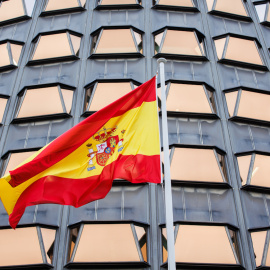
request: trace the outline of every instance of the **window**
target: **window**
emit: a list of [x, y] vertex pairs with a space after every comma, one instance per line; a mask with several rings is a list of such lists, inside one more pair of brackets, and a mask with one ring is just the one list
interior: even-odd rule
[[270, 188], [270, 182], [269, 177], [270, 169], [269, 164], [270, 160], [270, 156], [255, 153], [251, 154], [242, 156], [238, 156], [237, 158], [242, 185], [249, 185], [263, 187]]
[[128, 6], [130, 8], [136, 8], [141, 7], [142, 1], [140, 0], [97, 0], [97, 7], [98, 9], [105, 8], [125, 8]]
[[75, 10], [79, 8], [83, 9], [85, 6], [86, 0], [51, 0], [47, 0], [44, 10], [45, 12], [60, 11], [65, 11], [75, 9]]
[[57, 86], [53, 86], [41, 88], [27, 89], [21, 94], [18, 104], [16, 112], [16, 117], [17, 119], [21, 118], [25, 118], [42, 116], [46, 116], [60, 114], [71, 114], [72, 103], [74, 91], [58, 85]]
[[142, 34], [137, 30], [131, 28], [127, 29], [102, 29], [96, 33], [93, 34], [92, 41], [91, 51], [92, 57], [98, 57], [110, 56], [114, 57], [123, 55], [124, 56], [133, 56], [138, 57], [143, 53], [142, 38]]
[[86, 89], [85, 96], [84, 111], [95, 111], [99, 110], [123, 96], [138, 86], [136, 85], [135, 85], [131, 82], [95, 82], [97, 83], [91, 85], [90, 87]]
[[153, 5], [158, 5], [167, 6], [176, 7], [189, 8], [193, 8], [195, 7], [194, 2], [193, 0], [153, 0]]
[[0, 2], [0, 24], [5, 24], [12, 23], [16, 21], [19, 21], [27, 19], [31, 17], [33, 9], [35, 4], [35, 0], [5, 0]]
[[0, 60], [0, 70], [6, 70], [14, 68], [18, 66], [18, 64], [20, 57], [23, 44], [12, 41], [8, 41], [1, 44], [0, 45], [0, 53], [1, 57]]
[[226, 176], [225, 159], [223, 155], [218, 153], [215, 149], [191, 148], [180, 148], [174, 147], [171, 152], [171, 179], [177, 181], [191, 182], [216, 183], [222, 183], [226, 182]]
[[229, 115], [230, 117], [245, 118], [255, 120], [265, 121], [270, 122], [270, 106], [269, 108], [270, 100], [270, 93], [261, 93], [250, 91], [243, 89], [239, 89], [235, 91], [225, 93]]
[[257, 268], [258, 267], [262, 267], [264, 266], [269, 267], [270, 265], [270, 258], [269, 237], [266, 236], [269, 234], [269, 229], [267, 230], [257, 231], [251, 232], [251, 236], [253, 245], [254, 256]]
[[204, 58], [205, 54], [202, 36], [195, 31], [189, 30], [178, 30], [166, 29], [154, 35], [155, 43], [155, 51], [156, 55], [159, 54], [164, 54], [168, 57], [173, 56], [171, 57], [176, 57], [176, 55], [181, 58], [186, 57], [196, 58], [196, 57], [200, 59]]
[[0, 236], [1, 239], [0, 244], [0, 251], [1, 255], [0, 260], [0, 267], [9, 266], [27, 265], [48, 264], [52, 264], [53, 258], [54, 245], [56, 230], [39, 227], [29, 227], [27, 228], [16, 228], [16, 230], [10, 229], [0, 229]]
[[147, 262], [147, 241], [146, 228], [132, 224], [85, 224], [70, 230], [69, 257], [70, 262], [75, 263], [109, 263], [138, 262]]
[[7, 175], [9, 172], [10, 171], [14, 169], [25, 161], [34, 154], [37, 152], [35, 151], [29, 151], [25, 152], [18, 152], [10, 153], [4, 163], [4, 165], [2, 171], [3, 172], [2, 175]]
[[38, 62], [42, 62], [57, 61], [74, 60], [78, 59], [80, 47], [81, 38], [78, 34], [67, 32], [62, 33], [54, 33], [39, 35], [35, 42], [35, 46], [30, 63]]
[[[211, 114], [215, 113], [215, 108], [214, 97], [213, 92], [207, 89], [204, 85], [200, 85], [177, 83], [171, 82], [173, 83], [168, 83], [166, 93], [167, 91], [167, 111], [177, 113], [182, 112], [180, 113], [201, 114]], [[160, 87], [159, 90], [160, 92]]]
[[269, 2], [265, 3], [264, 3], [256, 5], [255, 6], [259, 20], [264, 23], [269, 23], [270, 21], [269, 4]]
[[1, 98], [0, 96], [0, 124], [3, 120], [3, 118], [6, 106], [8, 99], [6, 98]]
[[222, 62], [232, 64], [249, 64], [249, 66], [256, 67], [260, 69], [266, 69], [262, 67], [264, 64], [260, 55], [259, 49], [256, 40], [251, 40], [244, 38], [229, 36], [224, 37], [213, 40], [215, 41], [216, 50], [218, 59]]
[[219, 15], [227, 15], [225, 14], [235, 15], [243, 17], [248, 17], [248, 15], [243, 0], [206, 0], [207, 6], [208, 6], [208, 10], [212, 12], [213, 13], [219, 13]]
[[[175, 257], [177, 263], [216, 264], [224, 264], [228, 265], [235, 264], [239, 264], [238, 249], [237, 237], [236, 232], [230, 229], [226, 226], [188, 225], [177, 224], [175, 227]], [[167, 247], [166, 230], [164, 227], [162, 230], [163, 258], [164, 263], [167, 259]]]

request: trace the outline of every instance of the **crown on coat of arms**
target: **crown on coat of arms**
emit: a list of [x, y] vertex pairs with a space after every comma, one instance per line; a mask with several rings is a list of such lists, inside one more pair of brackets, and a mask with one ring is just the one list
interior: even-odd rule
[[101, 130], [96, 133], [92, 136], [94, 140], [95, 140], [102, 143], [104, 142], [110, 137], [114, 134], [117, 129], [117, 126], [116, 126], [112, 128], [105, 128], [105, 127]]

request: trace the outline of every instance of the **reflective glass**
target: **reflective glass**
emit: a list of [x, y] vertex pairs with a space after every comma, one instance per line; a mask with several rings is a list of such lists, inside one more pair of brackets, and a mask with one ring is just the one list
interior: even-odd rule
[[255, 6], [257, 13], [258, 16], [260, 21], [261, 22], [265, 21], [265, 14], [266, 12], [267, 4], [262, 4], [260, 5], [255, 5]]
[[158, 4], [161, 5], [177, 6], [188, 7], [194, 7], [194, 5], [192, 1], [193, 0], [159, 0]]
[[10, 171], [14, 169], [18, 166], [25, 162], [26, 160], [27, 159], [35, 153], [37, 152], [35, 151], [31, 151], [27, 152], [11, 153], [10, 156], [9, 161], [6, 168], [4, 175], [8, 174], [9, 172]]
[[46, 258], [48, 263], [52, 264], [53, 257], [53, 253], [55, 237], [55, 230], [43, 228], [41, 228], [41, 230], [42, 238], [45, 250]]
[[225, 227], [221, 226], [205, 226], [183, 225], [179, 225], [179, 229], [176, 240], [175, 245], [176, 262], [197, 263], [205, 263], [228, 264], [237, 264], [227, 232]]
[[1, 57], [0, 58], [0, 65], [1, 67], [6, 66], [11, 64], [10, 61], [8, 50], [8, 44], [6, 43], [2, 44], [0, 44], [0, 53]]
[[4, 1], [0, 3], [0, 20], [1, 22], [12, 19], [20, 17], [26, 15], [24, 9], [22, 0], [11, 0], [7, 1]]
[[233, 91], [235, 92], [230, 92], [225, 94], [229, 115], [231, 118], [234, 114], [234, 113], [236, 102], [237, 101], [238, 91]]
[[67, 33], [61, 33], [57, 34], [40, 36], [40, 40], [39, 41], [37, 45], [36, 43], [36, 49], [35, 51], [32, 59], [35, 60], [52, 58], [68, 56], [73, 55], [70, 46], [67, 35]]
[[72, 8], [81, 6], [79, 5], [77, 0], [48, 0], [47, 7], [46, 5], [45, 11], [48, 11], [57, 10]]
[[43, 263], [41, 250], [40, 246], [37, 232], [37, 228], [32, 227], [30, 228], [16, 228], [16, 230], [10, 229], [0, 230], [0, 239], [1, 237], [0, 246], [0, 266], [22, 265], [27, 264], [38, 264]]
[[170, 111], [180, 112], [203, 113], [212, 113], [212, 111], [209, 102], [205, 93], [203, 85], [178, 84], [171, 83], [167, 99], [167, 110]]
[[[260, 65], [264, 65], [260, 57], [256, 44], [254, 40], [249, 40], [233, 37], [229, 37], [228, 47], [227, 47], [225, 56], [224, 58], [226, 59], [243, 62]], [[221, 56], [220, 51], [222, 51], [221, 45], [224, 44], [225, 46], [225, 42], [222, 43], [215, 40], [215, 44], [216, 46], [219, 59], [222, 59], [220, 58]]]
[[251, 179], [251, 183], [252, 185], [261, 186], [270, 187], [270, 182], [269, 178], [270, 168], [269, 163], [270, 165], [270, 156], [268, 156], [256, 154], [255, 156], [255, 160], [252, 172]]
[[63, 109], [62, 105], [61, 100], [57, 86], [53, 87], [50, 87], [34, 89], [27, 90], [27, 91], [23, 100], [17, 117], [19, 118], [24, 117], [31, 117], [36, 116], [53, 114], [62, 113], [64, 112]]
[[242, 185], [245, 185], [247, 181], [250, 165], [251, 159], [251, 155], [246, 155], [248, 156], [241, 156], [237, 157], [239, 169], [241, 179], [242, 183]]
[[215, 8], [215, 10], [220, 11], [227, 13], [229, 13], [244, 16], [248, 16], [247, 14], [243, 3], [242, 0], [217, 0]]
[[71, 109], [72, 105], [73, 97], [74, 92], [70, 90], [62, 89], [61, 89], [65, 105], [66, 111], [67, 113], [71, 113]]
[[80, 37], [70, 34], [70, 36], [73, 47], [74, 52], [77, 57], [79, 54], [80, 45], [81, 39]]
[[214, 150], [210, 149], [204, 149], [182, 148], [175, 148], [171, 164], [171, 179], [175, 180], [188, 181], [213, 182], [224, 183], [221, 171], [216, 158]]
[[95, 53], [99, 54], [120, 53], [136, 53], [137, 51], [135, 43], [131, 33], [131, 29], [104, 29], [101, 34], [101, 36], [96, 49]]
[[130, 224], [92, 224], [90, 225], [84, 225], [82, 233], [76, 253], [74, 258], [74, 262], [115, 262], [136, 261], [140, 261], [139, 255], [134, 237], [131, 226]]
[[254, 256], [256, 261], [256, 265], [257, 267], [261, 265], [262, 265], [262, 259], [265, 246], [266, 237], [267, 231], [262, 231], [258, 232], [252, 232], [251, 234], [253, 246]]
[[0, 98], [0, 123], [2, 122], [4, 113], [5, 111], [6, 105], [8, 100], [3, 98]]
[[17, 67], [19, 60], [22, 48], [22, 46], [20, 45], [10, 43], [11, 50], [13, 59], [13, 65], [14, 63]]
[[202, 51], [201, 53], [200, 47], [195, 35], [195, 32], [182, 31], [174, 30], [167, 30], [163, 46], [162, 45], [161, 53], [175, 54], [186, 55], [202, 56]]
[[220, 59], [222, 58], [225, 46], [226, 38], [220, 38], [222, 39], [215, 40], [215, 44], [218, 58]]
[[[129, 82], [119, 82], [115, 83], [98, 83], [90, 106], [88, 110], [91, 111], [96, 111], [106, 106], [114, 101], [118, 99], [132, 90], [131, 85]], [[86, 91], [86, 100], [85, 98], [86, 105], [86, 109], [88, 108], [88, 104], [89, 104], [92, 93], [93, 88], [91, 88]]]
[[135, 0], [100, 0], [98, 4], [101, 5], [124, 5], [133, 4], [137, 4], [137, 1]]

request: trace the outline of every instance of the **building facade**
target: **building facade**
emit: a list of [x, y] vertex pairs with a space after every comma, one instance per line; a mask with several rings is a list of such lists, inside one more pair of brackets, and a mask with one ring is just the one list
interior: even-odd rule
[[[176, 263], [178, 269], [270, 269], [270, 178], [270, 76], [269, 72], [270, 24], [269, 1], [253, 0], [34, 0], [9, 0], [0, 2], [0, 169], [2, 175], [86, 117], [153, 77], [157, 71], [157, 59], [163, 57], [167, 59], [165, 67], [174, 221]], [[151, 184], [135, 185], [118, 179], [105, 199], [93, 202], [77, 209], [72, 207], [55, 205], [40, 205], [28, 207], [16, 230], [9, 228], [7, 213], [0, 201], [0, 269], [133, 269], [148, 270], [167, 269], [167, 248], [164, 207], [164, 186]]]

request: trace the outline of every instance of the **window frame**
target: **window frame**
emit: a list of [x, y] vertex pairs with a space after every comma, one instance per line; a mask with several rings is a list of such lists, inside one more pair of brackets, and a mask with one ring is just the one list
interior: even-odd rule
[[[22, 54], [24, 46], [25, 43], [23, 42], [18, 41], [14, 40], [6, 39], [0, 41], [0, 45], [7, 44], [8, 52], [10, 63], [9, 65], [1, 66], [0, 67], [0, 72], [4, 72], [5, 71], [17, 69], [19, 66], [22, 58]], [[19, 60], [16, 66], [14, 62], [13, 63], [12, 52], [10, 44], [18, 45], [22, 46], [20, 55]]]
[[[29, 228], [36, 228], [39, 242], [41, 255], [42, 257], [43, 263], [35, 264], [25, 264], [13, 266], [12, 269], [34, 269], [32, 270], [39, 269], [52, 269], [55, 264], [56, 260], [56, 246], [58, 230], [59, 228], [56, 226], [47, 225], [39, 224], [26, 224], [22, 225], [18, 225], [16, 228], [18, 229]], [[41, 229], [48, 229], [55, 230], [55, 240], [53, 246], [53, 252], [54, 254], [53, 258], [52, 263], [47, 262], [47, 259], [46, 252], [43, 240]], [[0, 230], [8, 230], [6, 229], [13, 230], [8, 226], [2, 226], [1, 225]], [[4, 266], [0, 266], [0, 269], [5, 269], [10, 268], [10, 266], [6, 267]]]
[[[0, 99], [6, 99], [7, 101], [4, 111], [2, 119], [2, 121], [0, 121], [0, 127], [3, 126], [4, 120], [5, 122], [5, 117], [7, 113], [8, 109], [7, 111], [7, 108], [9, 104], [9, 100], [10, 96], [0, 94]], [[1, 173], [1, 169], [0, 171]]]
[[247, 16], [236, 14], [226, 12], [217, 10], [215, 10], [216, 5], [218, 0], [213, 0], [213, 5], [211, 9], [209, 8], [208, 14], [216, 15], [222, 17], [234, 19], [250, 22], [252, 22], [252, 20], [250, 16], [249, 17], [249, 12], [245, 4], [245, 1], [247, 0], [241, 0], [242, 3], [245, 10], [247, 14]]
[[40, 17], [44, 17], [49, 16], [61, 14], [71, 13], [80, 12], [86, 11], [86, 8], [82, 6], [81, 0], [76, 0], [79, 1], [80, 6], [69, 8], [59, 9], [55, 10], [51, 10], [47, 11], [45, 10], [50, 0], [45, 0], [47, 1], [44, 1], [41, 14], [40, 13]]
[[[201, 85], [203, 88], [210, 107], [212, 113], [201, 113], [185, 112], [181, 112], [169, 111], [167, 108], [167, 115], [170, 117], [182, 117], [197, 118], [218, 119], [219, 119], [219, 117], [217, 113], [217, 106], [215, 94], [215, 89], [208, 84], [204, 82], [195, 81], [175, 80], [170, 79], [170, 80], [165, 81], [165, 85], [166, 89], [165, 91], [166, 97], [167, 99], [169, 94], [171, 84], [178, 84], [197, 85]], [[162, 102], [158, 96], [158, 102], [159, 108], [161, 108], [161, 104]], [[209, 92], [211, 91], [212, 95], [210, 98]], [[158, 84], [159, 88], [160, 84]], [[213, 101], [210, 100], [213, 99]], [[161, 116], [161, 111], [160, 114]]]
[[[84, 97], [83, 101], [82, 112], [81, 116], [84, 117], [90, 116], [91, 115], [95, 113], [97, 111], [89, 111], [90, 106], [93, 100], [94, 96], [98, 83], [130, 83], [131, 87], [132, 90], [141, 85], [141, 83], [133, 79], [98, 79], [88, 84], [84, 87]], [[86, 92], [90, 87], [94, 87], [93, 88], [89, 102], [88, 106], [87, 107], [85, 111], [84, 107], [85, 109], [86, 99], [85, 101], [86, 96]], [[101, 107], [100, 109], [102, 109]]]
[[[63, 30], [47, 32], [39, 33], [32, 41], [32, 45], [28, 62], [26, 65], [29, 66], [47, 64], [53, 63], [57, 63], [71, 61], [75, 61], [80, 59], [80, 55], [78, 56], [75, 55], [73, 45], [70, 36], [70, 34], [81, 38], [82, 43], [83, 35], [77, 32], [67, 29], [63, 29]], [[63, 34], [66, 33], [71, 52], [72, 51], [73, 54], [71, 55], [56, 57], [47, 58], [43, 59], [39, 59], [33, 60], [33, 58], [37, 49], [37, 48], [42, 36], [47, 36], [61, 34]], [[79, 49], [79, 55], [81, 52], [81, 46]]]
[[196, 12], [196, 13], [200, 12], [198, 8], [198, 5], [196, 0], [191, 0], [192, 4], [193, 2], [193, 7], [180, 6], [166, 5], [159, 4], [159, 1], [161, 0], [152, 0], [153, 4], [152, 5], [152, 9], [163, 10], [184, 11], [182, 12]]
[[[264, 126], [270, 126], [270, 118], [269, 121], [252, 118], [244, 117], [236, 115], [238, 114], [239, 106], [241, 99], [241, 95], [243, 91], [255, 93], [259, 94], [263, 94], [270, 95], [270, 91], [255, 89], [247, 87], [243, 87], [239, 86], [239, 87], [223, 90], [225, 102], [227, 109], [227, 114], [228, 120], [230, 120], [236, 122], [251, 124], [258, 124]], [[226, 94], [228, 93], [232, 93], [233, 92], [238, 92], [234, 109], [233, 116], [230, 116], [229, 112], [228, 105], [226, 98]]]
[[[213, 150], [220, 173], [223, 180], [223, 182], [222, 183], [216, 182], [209, 182], [193, 181], [181, 180], [171, 179], [172, 186], [196, 187], [211, 188], [231, 188], [230, 181], [229, 173], [226, 155], [226, 152], [221, 149], [218, 147], [214, 146], [198, 145], [176, 144], [171, 144], [170, 146], [169, 144], [170, 153], [169, 158], [170, 162], [170, 166], [171, 166], [175, 149], [178, 148], [193, 149], [204, 150], [202, 149], [209, 150]], [[223, 158], [224, 167], [222, 168], [220, 164], [219, 157], [220, 156], [224, 157]], [[163, 167], [163, 163], [162, 161], [162, 165]]]
[[[71, 118], [74, 108], [74, 97], [76, 89], [76, 88], [71, 86], [59, 83], [55, 83], [53, 84], [47, 84], [37, 85], [27, 86], [22, 89], [18, 94], [17, 96], [17, 100], [13, 116], [13, 119], [11, 123], [24, 123], [36, 121], [41, 121], [55, 119], [60, 119]], [[18, 115], [23, 103], [23, 101], [25, 97], [28, 90], [33, 91], [44, 88], [48, 88], [50, 87], [56, 87], [58, 88], [59, 96], [61, 100], [61, 104], [64, 112], [55, 114], [40, 115], [27, 117], [22, 117], [18, 118]], [[62, 93], [61, 89], [65, 89], [68, 90], [73, 91], [73, 96], [71, 108], [71, 113], [67, 113], [66, 107]]]
[[[172, 59], [194, 61], [209, 61], [207, 57], [206, 50], [206, 46], [204, 45], [205, 41], [205, 36], [199, 31], [195, 28], [190, 28], [176, 27], [166, 26], [156, 31], [152, 32], [154, 44], [153, 49], [154, 47], [154, 53], [153, 57], [156, 58], [165, 57], [163, 58]], [[161, 51], [163, 47], [166, 36], [168, 30], [180, 31], [193, 32], [198, 45], [202, 55], [201, 56], [191, 55], [182, 54], [162, 53]], [[159, 50], [156, 54], [155, 49], [155, 36], [162, 33], [163, 31], [163, 34], [159, 48]]]
[[[225, 227], [226, 231], [230, 245], [232, 249], [237, 264], [226, 264], [220, 263], [222, 264], [206, 263], [197, 263], [193, 262], [189, 263], [185, 262], [176, 262], [176, 267], [180, 269], [185, 268], [183, 269], [188, 269], [192, 267], [192, 269], [214, 269], [212, 270], [219, 269], [237, 269], [242, 270], [246, 269], [240, 264], [243, 260], [242, 256], [241, 243], [239, 233], [239, 229], [235, 226], [231, 224], [226, 223], [208, 222], [200, 222], [180, 221], [174, 221], [174, 240], [176, 241], [177, 236], [179, 228], [179, 226], [183, 225], [200, 226], [214, 226]], [[168, 267], [168, 262], [163, 262], [163, 254], [162, 250], [163, 246], [162, 241], [163, 243], [163, 236], [162, 229], [166, 228], [166, 224], [159, 225], [160, 229], [160, 240], [161, 252], [160, 257], [162, 262], [161, 267]], [[234, 247], [230, 236], [229, 230], [235, 232], [236, 239], [238, 251]]]
[[129, 4], [113, 5], [101, 5], [100, 6], [99, 1], [103, 1], [101, 0], [96, 0], [95, 2], [95, 6], [94, 10], [110, 10], [129, 9], [143, 9], [142, 2], [142, 0], [136, 0], [137, 3], [135, 4]]
[[[258, 70], [263, 71], [268, 71], [268, 67], [265, 65], [265, 61], [262, 50], [261, 49], [262, 47], [257, 38], [253, 37], [240, 35], [236, 34], [228, 33], [229, 34], [225, 34], [218, 36], [213, 37], [214, 44], [216, 42], [215, 41], [223, 38], [227, 38], [226, 39], [223, 50], [221, 59], [218, 58], [216, 46], [215, 44], [216, 54], [215, 53], [216, 57], [218, 63], [231, 65], [232, 66], [237, 66], [245, 68]], [[225, 58], [227, 51], [230, 37], [238, 39], [248, 40], [250, 41], [254, 41], [255, 46], [257, 50], [259, 56], [263, 64], [261, 65], [252, 63], [229, 59]]]
[[[66, 253], [65, 260], [66, 264], [65, 265], [66, 268], [79, 269], [89, 267], [116, 267], [120, 268], [131, 267], [148, 267], [151, 265], [148, 263], [150, 260], [150, 247], [149, 224], [144, 223], [130, 220], [131, 221], [124, 221], [97, 221], [89, 222], [83, 221], [68, 226], [68, 236], [69, 242], [66, 246], [65, 255]], [[132, 231], [134, 239], [139, 255], [141, 261], [111, 262], [110, 261], [106, 262], [73, 262], [79, 244], [83, 229], [84, 225], [109, 225], [111, 224], [119, 224], [117, 225], [125, 224], [129, 224], [133, 227]], [[134, 232], [134, 226], [144, 227], [146, 233], [147, 255], [148, 262], [144, 261], [140, 250], [139, 243], [136, 232]], [[71, 230], [79, 226], [78, 235], [70, 259], [69, 256], [70, 252], [71, 252], [70, 248]]]
[[[143, 53], [140, 53], [137, 42], [134, 35], [134, 31], [141, 35], [142, 37], [142, 49], [144, 52], [144, 32], [137, 28], [130, 25], [126, 25], [124, 26], [103, 26], [91, 33], [91, 43], [90, 41], [91, 46], [90, 51], [90, 55], [87, 59], [105, 59], [126, 58], [143, 58], [145, 57]], [[134, 44], [136, 48], [137, 52], [125, 53], [95, 53], [98, 47], [103, 31], [104, 30], [116, 30], [119, 29], [119, 30], [126, 29], [130, 29]], [[93, 40], [97, 37], [95, 45], [94, 44], [95, 41]]]
[[[261, 24], [265, 26], [269, 26], [268, 27], [270, 26], [270, 21], [267, 20], [268, 14], [269, 16], [270, 8], [270, 2], [268, 1], [262, 1], [258, 2], [255, 2], [253, 3], [256, 11], [256, 15], [258, 19], [258, 20], [260, 23]], [[256, 6], [263, 5], [261, 4], [266, 4], [266, 7], [264, 15], [264, 19], [265, 20], [261, 21], [258, 15], [258, 13], [256, 9]]]

